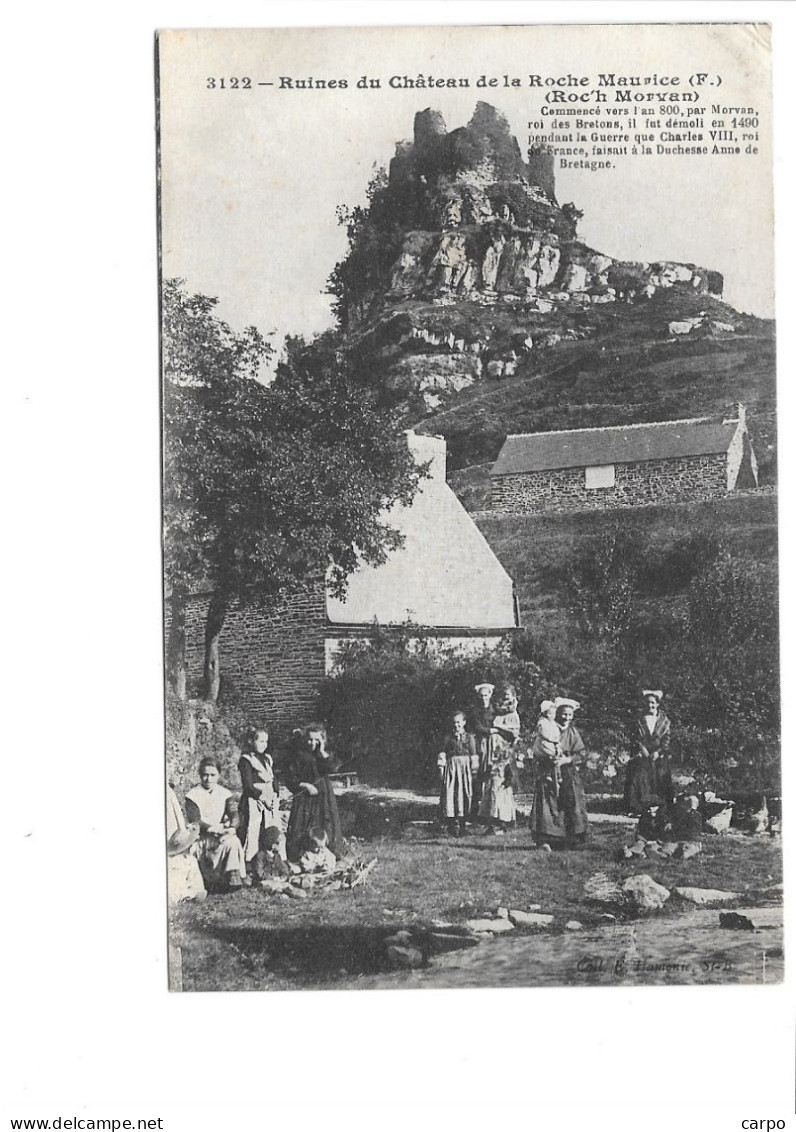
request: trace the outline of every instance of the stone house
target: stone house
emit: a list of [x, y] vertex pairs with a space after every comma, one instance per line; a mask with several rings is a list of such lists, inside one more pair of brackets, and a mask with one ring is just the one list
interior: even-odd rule
[[737, 418], [722, 421], [700, 418], [632, 425], [511, 435], [507, 437], [491, 471], [491, 508], [495, 511], [518, 514], [573, 511], [705, 500], [721, 497], [737, 489], [757, 487], [757, 463], [748, 432], [744, 407], [739, 404]]
[[[220, 642], [222, 678], [230, 681], [251, 717], [284, 728], [308, 722], [317, 712], [318, 684], [332, 669], [342, 646], [348, 641], [369, 638], [377, 624], [381, 628], [416, 626], [417, 637], [474, 651], [495, 646], [519, 625], [513, 582], [446, 481], [446, 443], [441, 438], [407, 434], [416, 459], [429, 463], [430, 476], [422, 482], [410, 507], [394, 507], [385, 518], [404, 535], [404, 543], [381, 567], [361, 567], [350, 577], [345, 601], [332, 597], [322, 579], [281, 597], [267, 607], [233, 608], [228, 615]], [[197, 593], [190, 602], [186, 630], [186, 664], [189, 683], [202, 677], [204, 624], [209, 595]]]

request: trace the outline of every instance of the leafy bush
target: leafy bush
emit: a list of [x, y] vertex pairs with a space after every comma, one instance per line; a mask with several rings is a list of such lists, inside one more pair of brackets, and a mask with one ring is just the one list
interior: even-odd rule
[[[398, 636], [376, 633], [373, 643], [350, 645], [323, 689], [323, 708], [337, 751], [355, 764], [369, 783], [427, 789], [433, 782], [434, 755], [453, 709], [473, 704], [473, 686], [482, 679], [516, 686], [525, 744], [533, 734], [540, 698], [556, 694], [573, 695], [582, 705], [576, 720], [590, 754], [584, 772], [588, 789], [620, 792], [630, 747], [629, 732], [640, 687], [663, 687], [673, 728], [671, 753], [678, 773], [720, 793], [779, 793], [779, 709], [777, 595], [775, 569], [743, 554], [732, 554], [708, 540], [688, 560], [689, 539], [658, 547], [648, 558], [632, 549], [638, 533], [614, 530], [587, 541], [559, 573], [562, 597], [568, 596], [570, 613], [536, 616], [533, 627], [517, 634], [495, 651], [472, 656], [411, 641], [411, 626]], [[646, 568], [647, 588], [665, 593], [666, 569], [680, 575], [684, 592], [652, 601], [640, 595], [637, 583]], [[600, 559], [607, 546], [611, 570]]]
[[469, 709], [474, 703], [474, 685], [481, 681], [515, 685], [519, 696], [519, 711], [524, 723], [535, 724], [539, 698], [557, 690], [542, 680], [538, 667], [531, 661], [515, 656], [509, 643], [475, 656], [413, 640], [411, 626], [398, 636], [376, 632], [371, 643], [351, 643], [340, 657], [336, 670], [322, 686], [322, 713], [333, 736], [336, 754], [355, 766], [370, 784], [427, 788], [434, 782], [435, 756], [455, 709]]

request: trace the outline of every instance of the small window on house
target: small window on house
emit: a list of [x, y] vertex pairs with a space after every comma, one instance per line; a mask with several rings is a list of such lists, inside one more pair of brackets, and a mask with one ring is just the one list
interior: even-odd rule
[[585, 472], [585, 485], [587, 489], [612, 488], [615, 486], [615, 465], [607, 465], [586, 467]]

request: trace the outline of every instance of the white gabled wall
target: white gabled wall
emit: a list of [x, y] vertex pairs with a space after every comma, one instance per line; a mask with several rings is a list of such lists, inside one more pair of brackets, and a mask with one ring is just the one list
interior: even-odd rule
[[384, 518], [403, 533], [406, 542], [380, 567], [362, 567], [351, 576], [345, 601], [327, 596], [327, 615], [334, 624], [372, 624], [393, 625], [411, 621], [428, 628], [507, 629], [515, 625], [513, 582], [446, 481], [446, 445], [444, 439], [409, 433], [407, 438], [418, 461], [431, 461], [430, 478], [423, 481], [411, 506], [394, 508]]

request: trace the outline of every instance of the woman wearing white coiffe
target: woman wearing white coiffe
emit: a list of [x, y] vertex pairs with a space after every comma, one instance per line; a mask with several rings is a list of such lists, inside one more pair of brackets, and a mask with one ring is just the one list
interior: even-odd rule
[[230, 888], [241, 888], [246, 875], [245, 863], [242, 846], [237, 835], [238, 809], [235, 799], [231, 792], [219, 783], [219, 766], [214, 758], [204, 758], [199, 765], [200, 784], [186, 793], [186, 811], [189, 822], [197, 822], [200, 832], [200, 837], [197, 843], [197, 855], [205, 882], [216, 886], [223, 884]]
[[242, 842], [247, 869], [256, 872], [259, 854], [264, 851], [263, 836], [266, 829], [273, 828], [279, 832], [278, 852], [284, 858], [284, 842], [279, 811], [279, 802], [273, 767], [273, 758], [268, 750], [269, 734], [265, 728], [252, 728], [247, 735], [238, 765], [242, 783], [242, 795], [240, 801], [240, 820], [239, 835]]
[[166, 829], [168, 858], [167, 885], [168, 899], [171, 904], [187, 900], [203, 900], [206, 896], [206, 890], [197, 861], [191, 850], [197, 839], [199, 832], [198, 827], [186, 824], [179, 801], [170, 783], [167, 782], [166, 815]]

